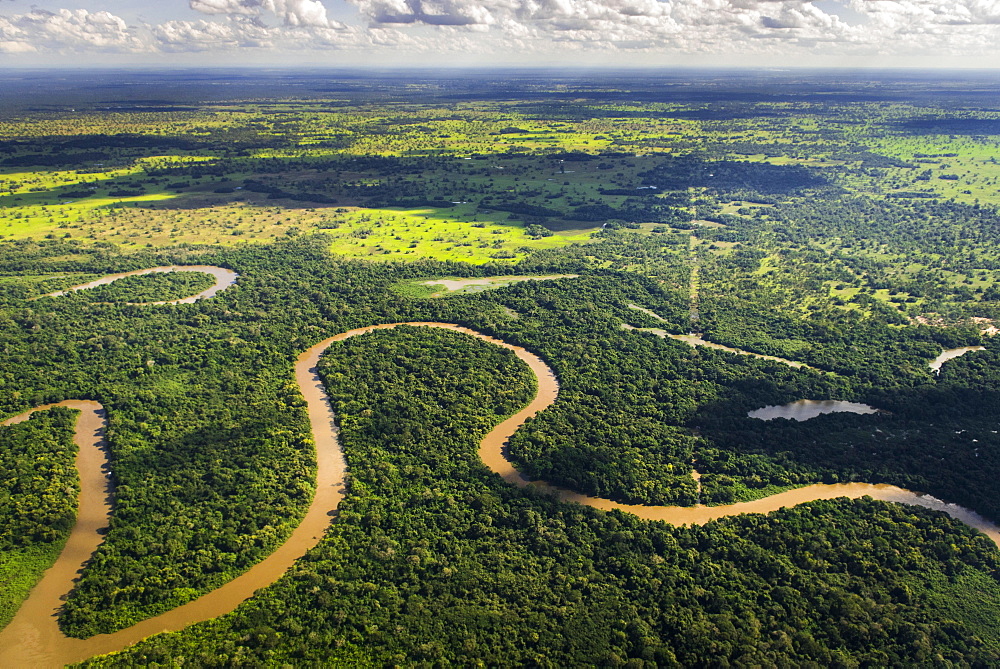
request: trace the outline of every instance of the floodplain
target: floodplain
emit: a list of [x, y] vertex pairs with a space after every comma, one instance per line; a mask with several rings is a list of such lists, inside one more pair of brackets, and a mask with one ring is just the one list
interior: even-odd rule
[[[169, 616], [246, 578], [308, 527], [309, 550], [229, 614], [146, 640], [84, 666], [400, 665], [705, 666], [715, 660], [735, 666], [990, 666], [1000, 662], [1000, 551], [986, 533], [1000, 518], [995, 482], [1000, 470], [1000, 170], [1000, 98], [990, 74], [856, 76], [842, 73], [429, 73], [81, 73], [56, 96], [22, 73], [5, 71], [0, 146], [0, 411], [4, 417], [74, 399], [105, 407], [111, 517], [107, 531], [59, 608], [57, 635], [92, 640]], [[77, 519], [73, 408], [54, 407], [0, 431], [0, 625], [13, 618], [31, 585], [58, 556]], [[312, 392], [328, 399], [348, 475], [334, 486], [320, 476]], [[872, 411], [752, 418], [757, 409], [791, 406], [806, 397], [827, 408], [875, 407]], [[518, 415], [486, 464], [478, 447]], [[221, 268], [231, 280], [213, 294], [205, 266]], [[530, 418], [523, 412], [540, 391], [551, 392]], [[142, 93], [170, 81], [169, 101]], [[96, 288], [70, 290], [109, 276], [126, 277]], [[304, 371], [294, 366], [304, 351], [318, 352]], [[339, 332], [367, 333], [329, 343]]]

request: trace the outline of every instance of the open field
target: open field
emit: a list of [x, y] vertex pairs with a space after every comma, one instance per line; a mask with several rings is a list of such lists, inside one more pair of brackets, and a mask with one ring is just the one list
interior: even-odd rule
[[[979, 531], [1000, 519], [1000, 338], [1000, 198], [1000, 92], [978, 80], [888, 76], [871, 82], [845, 74], [625, 73], [563, 78], [531, 71], [489, 78], [460, 73], [205, 75], [168, 100], [147, 99], [166, 73], [136, 73], [143, 87], [81, 73], [50, 95], [32, 82], [12, 83], [0, 129], [0, 409], [7, 416], [74, 397], [100, 402], [106, 409], [113, 523], [63, 602], [56, 638], [112, 634], [215, 594], [283, 550], [315, 498], [317, 476], [340, 457], [337, 510], [316, 506], [309, 553], [287, 564], [230, 614], [172, 635], [157, 635], [90, 665], [295, 666], [703, 666], [1000, 666], [1000, 549]], [[0, 431], [0, 575], [24, 572], [0, 590], [0, 618], [13, 612], [71, 524], [73, 480], [65, 412]], [[149, 275], [63, 296], [56, 292], [92, 279], [178, 265], [211, 266], [238, 277], [218, 293], [184, 305], [211, 280], [194, 275]], [[831, 413], [800, 421], [753, 419], [753, 411], [805, 400], [871, 406], [872, 414]], [[760, 510], [690, 527], [655, 521], [722, 510]], [[479, 446], [487, 434], [504, 469], [484, 467]], [[955, 348], [967, 351], [933, 371], [928, 363]], [[846, 488], [877, 499], [829, 499]], [[544, 389], [538, 414], [518, 413]], [[325, 388], [330, 404], [304, 401]]]
[[578, 278], [578, 275], [520, 276], [506, 276], [469, 278], [451, 277], [441, 277], [430, 279], [415, 279], [404, 282], [396, 286], [397, 291], [407, 296], [437, 298], [450, 296], [471, 294], [500, 288], [516, 283], [527, 281], [538, 281], [568, 278]]
[[296, 209], [250, 204], [223, 205], [194, 209], [150, 208], [149, 203], [163, 201], [155, 196], [143, 196], [125, 205], [98, 201], [79, 206], [46, 207], [32, 216], [8, 210], [7, 239], [54, 238], [109, 242], [126, 249], [191, 244], [235, 245], [245, 243], [267, 243], [292, 235], [322, 231], [332, 239], [331, 250], [339, 255], [377, 259], [432, 258], [480, 263], [492, 260], [516, 260], [532, 249], [556, 248], [573, 243], [586, 243], [596, 228], [559, 230], [550, 236], [538, 238], [525, 234], [524, 224], [503, 214], [490, 216], [431, 209], [376, 209], [338, 208], [336, 212], [316, 208]]

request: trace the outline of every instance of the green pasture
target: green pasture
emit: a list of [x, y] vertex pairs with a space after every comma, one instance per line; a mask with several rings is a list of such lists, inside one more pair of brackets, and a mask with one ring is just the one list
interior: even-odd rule
[[321, 230], [331, 237], [331, 250], [339, 255], [387, 260], [429, 258], [482, 263], [494, 260], [516, 260], [529, 251], [588, 242], [596, 227], [562, 230], [538, 240], [525, 234], [525, 225], [501, 212], [486, 216], [474, 213], [474, 208], [432, 209], [289, 208], [240, 203], [189, 209], [170, 207], [174, 196], [163, 192], [122, 200], [95, 198], [57, 206], [21, 207], [4, 211], [0, 223], [0, 235], [8, 239], [72, 237], [94, 241], [106, 241], [125, 247], [154, 247], [181, 244], [234, 244], [271, 241], [284, 236]]
[[525, 233], [523, 224], [500, 213], [487, 216], [474, 214], [470, 209], [428, 209], [358, 209], [342, 215], [324, 231], [332, 238], [331, 250], [340, 255], [378, 259], [413, 259], [427, 257], [442, 260], [462, 261], [477, 264], [498, 260], [515, 260], [534, 250], [562, 247], [574, 243], [587, 243], [598, 227], [557, 231], [552, 236], [535, 239]]
[[880, 179], [886, 192], [913, 190], [931, 192], [941, 197], [971, 203], [978, 201], [983, 203], [1000, 204], [1000, 165], [997, 160], [1000, 149], [1000, 138], [993, 136], [959, 136], [943, 135], [882, 135], [866, 141], [872, 150], [912, 163], [912, 168], [891, 168]]

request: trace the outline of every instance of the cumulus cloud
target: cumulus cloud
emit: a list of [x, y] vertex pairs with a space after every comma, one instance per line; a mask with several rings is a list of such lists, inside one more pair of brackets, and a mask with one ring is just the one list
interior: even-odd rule
[[36, 50], [29, 40], [29, 37], [25, 31], [6, 18], [0, 16], [0, 52], [5, 53], [29, 53]]
[[[719, 51], [734, 53], [772, 48], [761, 44], [768, 43], [814, 47], [818, 44], [841, 45], [846, 49], [865, 46], [891, 50], [921, 43], [938, 43], [953, 35], [976, 36], [979, 29], [1000, 24], [1000, 0], [819, 0], [830, 12], [808, 0], [542, 0], [495, 0], [487, 4], [476, 0], [350, 0], [372, 27], [405, 29], [417, 25], [455, 28], [488, 32], [499, 40], [517, 40], [518, 44], [578, 43], [581, 48], [686, 52]], [[851, 15], [852, 20], [846, 22], [839, 14]]]
[[0, 16], [0, 52], [22, 53], [34, 50], [84, 49], [114, 51], [204, 51], [249, 49], [300, 50], [352, 49], [387, 54], [400, 52], [493, 54], [501, 59], [533, 52], [544, 54], [627, 52], [662, 54], [722, 54], [734, 57], [755, 54], [830, 55], [905, 53], [1000, 54], [1000, 45], [995, 45], [996, 26], [1000, 24], [1000, 0], [489, 0], [348, 0], [358, 13], [348, 27], [332, 18], [322, 0], [188, 0], [190, 8], [205, 17], [195, 20], [174, 20], [155, 25], [130, 26], [109, 12], [78, 9], [49, 12], [38, 9], [13, 16]]
[[666, 17], [669, 13], [671, 5], [655, 0], [501, 0], [487, 5], [466, 0], [353, 0], [361, 12], [373, 22], [383, 24], [399, 24], [422, 23], [433, 25], [508, 25], [512, 23], [551, 23], [556, 27], [595, 21], [627, 21], [641, 17]]
[[687, 50], [698, 44], [715, 46], [729, 42], [730, 49], [749, 37], [783, 40], [825, 37], [832, 40], [850, 31], [849, 25], [803, 0], [677, 0], [670, 2], [655, 0], [499, 0], [488, 5], [470, 0], [351, 0], [372, 25], [384, 27], [418, 24], [476, 29], [531, 42], [579, 42], [581, 47], [632, 49], [654, 49]]
[[152, 34], [162, 49], [168, 51], [206, 51], [223, 50], [244, 47], [265, 48], [273, 46], [269, 33], [266, 29], [250, 21], [223, 23], [199, 20], [197, 21], [171, 21], [152, 27]]
[[143, 48], [142, 41], [123, 19], [106, 11], [90, 12], [84, 9], [60, 9], [56, 13], [34, 8], [30, 13], [0, 18], [0, 50], [10, 53], [22, 53], [36, 51], [40, 49], [91, 49], [103, 51], [137, 51]]
[[326, 8], [320, 0], [189, 0], [190, 8], [206, 14], [232, 16], [246, 16], [261, 17], [266, 11], [278, 17], [285, 26], [298, 27], [310, 27], [332, 29], [341, 29], [346, 26], [329, 18]]
[[975, 25], [984, 26], [1000, 24], [1000, 3], [996, 0], [959, 0], [955, 2], [936, 0], [850, 0], [850, 7], [867, 15], [883, 26], [909, 28], [927, 28], [946, 25], [965, 26]]
[[425, 2], [421, 0], [373, 0], [359, 3], [362, 12], [370, 17], [377, 24], [406, 24], [419, 23], [442, 26], [449, 25], [453, 26], [495, 23], [492, 12], [484, 6], [455, 0], [442, 0]]
[[252, 0], [190, 0], [189, 4], [190, 8], [205, 14], [218, 15], [256, 15], [260, 13], [260, 3]]
[[[371, 46], [371, 42], [364, 39], [359, 30], [347, 26], [329, 17], [326, 8], [320, 0], [189, 0], [190, 8], [204, 14], [221, 17], [224, 21], [172, 21], [152, 28], [152, 34], [163, 50], [182, 51], [186, 45], [197, 51], [240, 48], [270, 48], [287, 51], [292, 50], [344, 48]], [[269, 25], [267, 19], [272, 17], [278, 19], [278, 25]]]
[[332, 20], [328, 17], [326, 7], [318, 0], [263, 0], [264, 8], [282, 18], [286, 25], [293, 26], [310, 26], [324, 28], [340, 28], [345, 27], [338, 22]]

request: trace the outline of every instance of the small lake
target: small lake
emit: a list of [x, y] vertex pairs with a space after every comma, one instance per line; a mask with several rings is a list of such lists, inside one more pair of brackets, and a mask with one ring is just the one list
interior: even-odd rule
[[870, 414], [877, 413], [877, 409], [865, 404], [836, 400], [800, 400], [788, 404], [779, 406], [773, 405], [764, 407], [748, 413], [748, 417], [764, 420], [771, 420], [781, 418], [803, 421], [825, 414], [842, 412], [858, 414]]
[[935, 374], [939, 374], [943, 363], [963, 355], [970, 352], [985, 350], [984, 346], [969, 346], [945, 350], [929, 363], [930, 368]]

